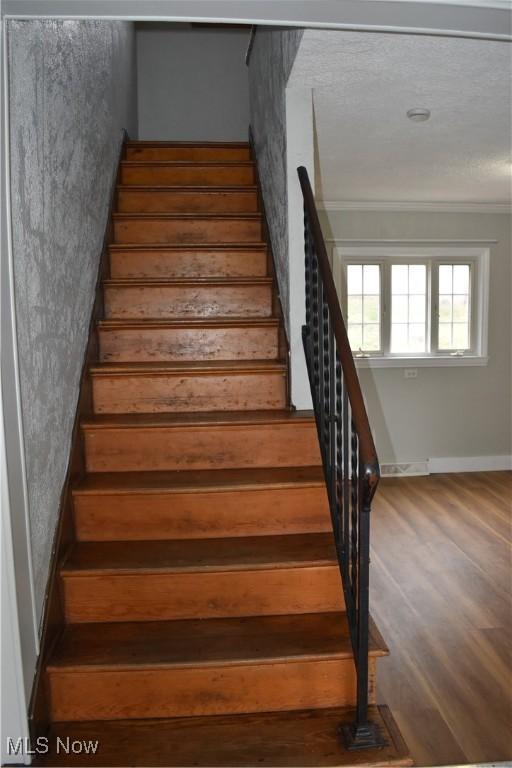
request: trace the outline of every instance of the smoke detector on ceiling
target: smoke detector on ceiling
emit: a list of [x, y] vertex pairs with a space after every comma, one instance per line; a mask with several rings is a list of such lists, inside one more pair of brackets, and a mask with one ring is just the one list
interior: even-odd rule
[[416, 122], [425, 122], [430, 118], [431, 114], [430, 110], [425, 108], [414, 108], [407, 111], [407, 116], [411, 121]]

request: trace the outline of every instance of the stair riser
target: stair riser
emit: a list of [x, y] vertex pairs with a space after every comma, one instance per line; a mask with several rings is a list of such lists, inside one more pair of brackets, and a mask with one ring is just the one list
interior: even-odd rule
[[277, 327], [250, 328], [244, 327], [243, 328], [203, 328], [137, 329], [101, 330], [99, 334], [100, 342], [100, 361], [121, 362], [130, 362], [216, 360], [228, 360], [277, 359], [279, 346], [278, 331]]
[[163, 191], [126, 189], [118, 190], [118, 203], [117, 208], [119, 212], [152, 213], [250, 213], [258, 211], [258, 199], [256, 191], [238, 191], [234, 192], [214, 191], [196, 191], [192, 192], [178, 191]]
[[207, 411], [236, 411], [261, 409], [266, 410], [286, 408], [287, 397], [286, 375], [281, 372], [276, 373], [212, 375], [203, 374], [186, 376], [168, 375], [107, 376], [103, 375], [93, 378], [93, 400], [95, 413], [141, 413]]
[[112, 251], [110, 256], [111, 274], [113, 278], [132, 277], [136, 278], [215, 277], [238, 277], [265, 276], [267, 272], [267, 255], [265, 251], [195, 251], [191, 250], [177, 251], [137, 251], [131, 252]]
[[255, 490], [246, 489], [210, 492], [158, 493], [74, 494], [74, 509], [75, 529], [78, 540], [90, 541], [194, 539], [328, 532], [332, 529], [324, 486]]
[[217, 571], [205, 573], [140, 573], [136, 575], [97, 575], [63, 576], [62, 583], [67, 623], [166, 620], [196, 618], [210, 618], [294, 614], [344, 610], [338, 565], [295, 568], [262, 569], [249, 571]]
[[160, 146], [153, 146], [139, 147], [133, 146], [126, 149], [126, 159], [137, 161], [185, 161], [233, 162], [244, 162], [250, 160], [250, 147], [223, 147], [191, 146], [187, 147], [171, 146], [166, 147]]
[[231, 426], [222, 425], [146, 428], [148, 427], [100, 428], [91, 427], [84, 430], [86, 454], [86, 467], [89, 472], [170, 470], [228, 468], [313, 466], [320, 464], [320, 456], [315, 426], [313, 422], [291, 424], [287, 423]]
[[139, 219], [114, 219], [114, 232], [115, 242], [119, 244], [128, 243], [134, 244], [141, 243], [157, 244], [161, 243], [194, 244], [260, 242], [262, 238], [262, 228], [260, 219], [193, 219]]
[[[163, 668], [139, 671], [97, 671], [86, 673], [51, 673], [50, 686], [53, 718], [58, 721], [107, 720], [239, 714], [263, 711], [286, 711], [303, 709], [354, 705], [356, 688], [354, 665], [352, 659], [302, 661], [247, 665], [173, 669]], [[373, 674], [372, 668], [370, 687], [373, 700]]]
[[106, 286], [104, 291], [105, 301], [105, 314], [107, 318], [149, 319], [190, 317], [199, 318], [237, 316], [242, 317], [270, 317], [272, 313], [272, 284], [227, 286], [214, 285], [150, 286]]
[[253, 185], [255, 181], [255, 171], [253, 165], [197, 166], [162, 166], [149, 164], [140, 166], [122, 165], [120, 173], [120, 183], [124, 185], [174, 185], [195, 186]]

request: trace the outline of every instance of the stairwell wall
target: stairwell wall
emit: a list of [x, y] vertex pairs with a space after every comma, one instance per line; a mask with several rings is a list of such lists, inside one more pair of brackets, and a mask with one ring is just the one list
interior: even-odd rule
[[137, 130], [136, 71], [134, 32], [132, 22], [31, 20], [8, 22], [12, 243], [16, 323], [30, 526], [37, 615], [41, 616], [61, 493], [67, 469], [81, 371], [110, 196], [123, 128], [134, 138]]
[[280, 295], [288, 337], [290, 339], [290, 325], [289, 316], [290, 302], [288, 248], [287, 148], [286, 133], [286, 86], [303, 34], [303, 30], [258, 27], [254, 40], [249, 62], [249, 90], [251, 123], [270, 235], [274, 256]]

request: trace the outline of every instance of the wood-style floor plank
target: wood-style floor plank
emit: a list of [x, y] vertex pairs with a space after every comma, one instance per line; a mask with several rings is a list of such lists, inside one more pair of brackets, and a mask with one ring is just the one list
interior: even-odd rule
[[512, 473], [506, 472], [439, 475], [383, 480], [376, 496], [372, 513], [371, 610], [390, 648], [390, 657], [379, 662], [378, 699], [389, 705], [418, 766], [508, 760], [512, 758], [511, 546]]

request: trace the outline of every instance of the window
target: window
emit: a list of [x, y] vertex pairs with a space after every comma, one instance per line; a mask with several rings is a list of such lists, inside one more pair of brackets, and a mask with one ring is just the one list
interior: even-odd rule
[[333, 269], [347, 326], [348, 335], [354, 355], [362, 365], [410, 365], [414, 359], [414, 365], [481, 365], [486, 363], [487, 306], [489, 249], [453, 247], [439, 248], [426, 247], [408, 248], [400, 246], [394, 248], [357, 246], [348, 248], [334, 248]]

